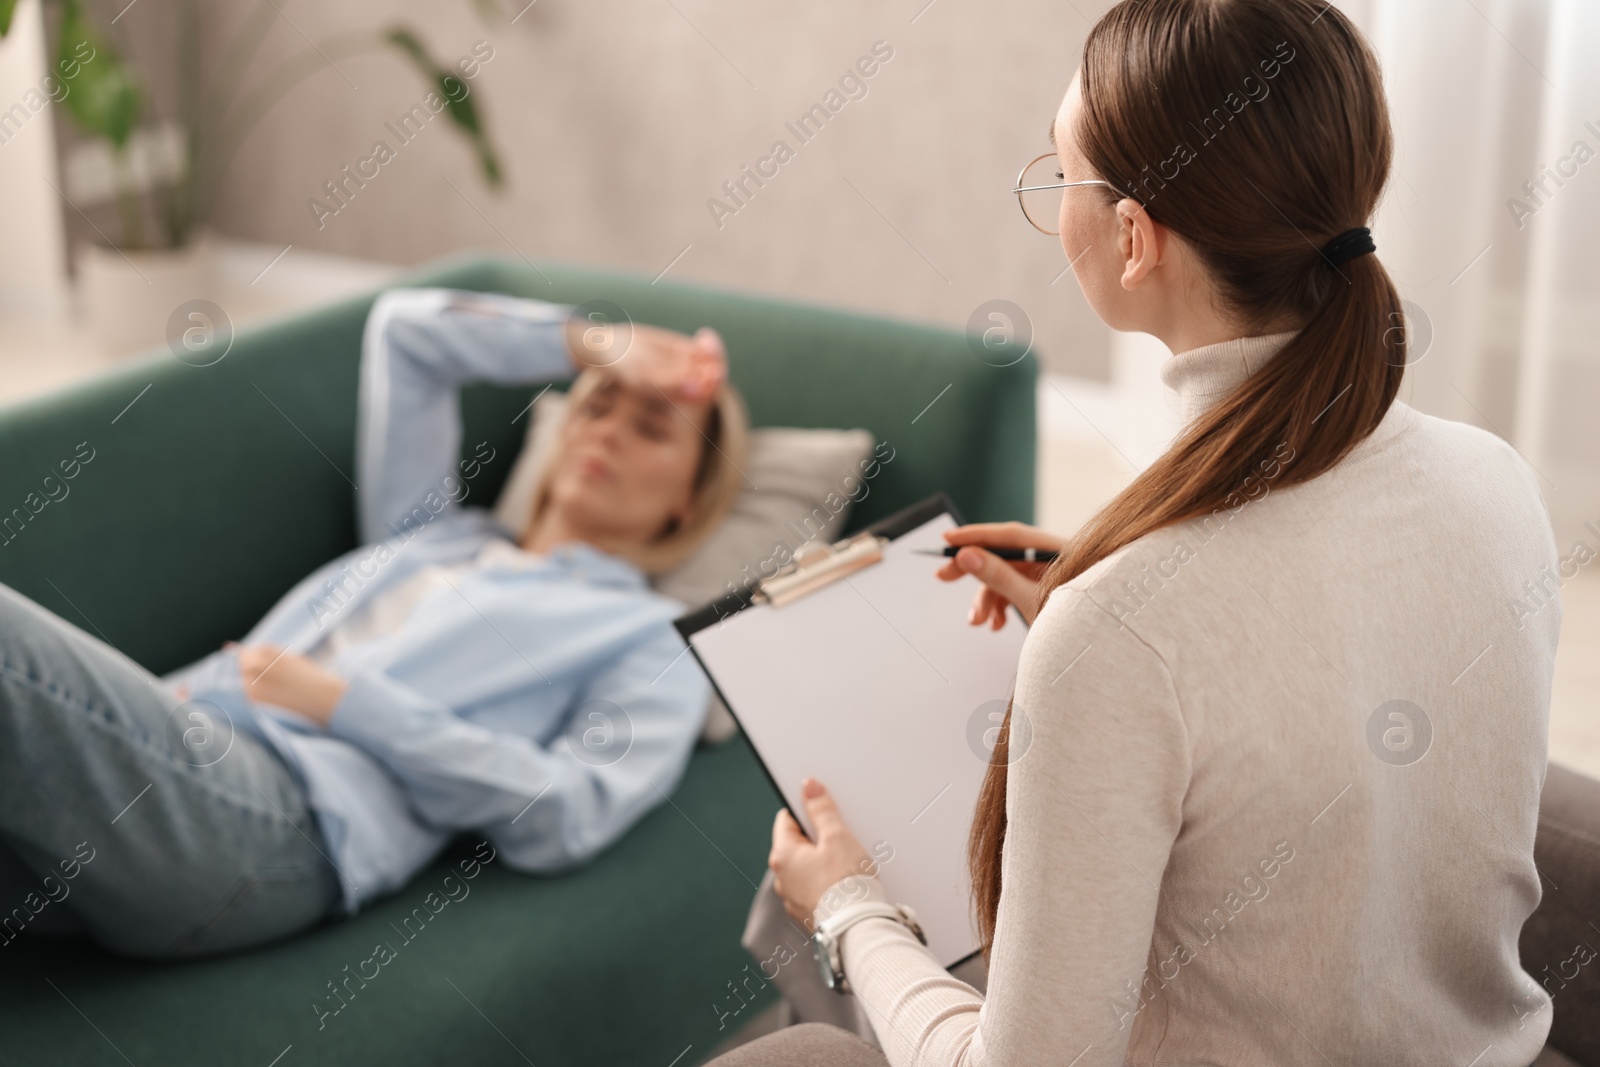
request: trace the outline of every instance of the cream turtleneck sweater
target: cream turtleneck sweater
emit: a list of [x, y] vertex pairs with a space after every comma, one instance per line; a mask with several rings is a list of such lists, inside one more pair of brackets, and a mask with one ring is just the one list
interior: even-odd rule
[[[1014, 705], [1032, 721], [1032, 743], [1009, 767], [1002, 896], [985, 997], [947, 974], [903, 926], [885, 918], [859, 922], [841, 940], [845, 973], [894, 1067], [959, 1065], [1354, 1064], [1526, 1067], [1540, 1051], [1550, 1024], [1550, 998], [1518, 964], [1518, 932], [1541, 896], [1532, 856], [1561, 606], [1549, 584], [1557, 553], [1533, 472], [1509, 445], [1482, 429], [1421, 414], [1397, 400], [1376, 429], [1333, 469], [1304, 484], [1277, 489], [1265, 469], [1237, 510], [1153, 533], [1109, 557], [1051, 594], [1025, 641]], [[1275, 354], [1290, 334], [1212, 344], [1171, 358], [1161, 371], [1187, 422]]]

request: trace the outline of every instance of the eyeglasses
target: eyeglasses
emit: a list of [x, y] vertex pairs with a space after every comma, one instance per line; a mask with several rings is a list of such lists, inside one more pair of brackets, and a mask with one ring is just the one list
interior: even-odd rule
[[1063, 192], [1065, 188], [1102, 185], [1120, 197], [1124, 195], [1111, 183], [1097, 179], [1068, 182], [1060, 181], [1057, 156], [1053, 153], [1046, 153], [1031, 161], [1019, 174], [1014, 192], [1025, 216], [1035, 228], [1046, 234], [1057, 236]]

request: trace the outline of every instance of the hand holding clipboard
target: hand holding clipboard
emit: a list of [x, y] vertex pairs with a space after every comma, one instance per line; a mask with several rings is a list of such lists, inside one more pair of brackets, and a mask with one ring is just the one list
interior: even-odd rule
[[[949, 561], [935, 572], [942, 581], [954, 581], [970, 575], [980, 581], [968, 618], [969, 624], [999, 630], [1006, 624], [1007, 608], [1014, 605], [1030, 625], [1037, 613], [1036, 594], [1038, 580], [1066, 543], [1064, 538], [1028, 524], [1008, 522], [964, 525], [942, 532], [948, 546], [943, 549], [913, 549], [914, 554], [942, 556]], [[770, 864], [776, 876], [774, 886], [792, 919], [808, 922], [819, 898], [842, 877], [859, 872], [875, 873], [871, 855], [858, 840], [823, 783], [807, 777], [802, 783], [802, 796], [817, 839], [808, 838], [787, 809], [777, 813]]]
[[[944, 550], [960, 521], [942, 495], [905, 510], [749, 589], [730, 595], [678, 620], [678, 628], [740, 725], [803, 836], [795, 855], [819, 860], [820, 877], [832, 871], [835, 860], [864, 846], [875, 859], [891, 853], [878, 875], [890, 899], [916, 909], [935, 955], [948, 967], [976, 951], [965, 857], [966, 839], [993, 738], [1014, 683], [1025, 630], [1015, 626], [998, 633], [962, 623], [971, 601], [964, 587], [936, 579], [917, 550]], [[830, 787], [819, 794], [813, 780]]]

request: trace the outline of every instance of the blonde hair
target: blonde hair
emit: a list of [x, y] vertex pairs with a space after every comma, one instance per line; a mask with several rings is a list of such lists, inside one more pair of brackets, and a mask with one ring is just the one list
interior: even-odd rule
[[[749, 437], [748, 418], [742, 396], [726, 379], [713, 394], [687, 518], [652, 541], [617, 552], [650, 576], [667, 571], [686, 560], [728, 513], [740, 487]], [[560, 448], [554, 448], [538, 472], [527, 530], [539, 522], [549, 501], [549, 490]], [[568, 418], [607, 377], [604, 371], [591, 368], [580, 373], [568, 390], [562, 418]]]

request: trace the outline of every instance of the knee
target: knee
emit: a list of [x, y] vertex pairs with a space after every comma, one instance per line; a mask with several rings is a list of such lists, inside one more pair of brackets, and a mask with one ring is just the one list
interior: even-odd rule
[[5, 582], [0, 581], [0, 618], [13, 618], [20, 614], [43, 610], [36, 602], [18, 592]]
[[38, 634], [41, 628], [50, 625], [52, 620], [60, 620], [57, 616], [32, 599], [16, 590], [4, 582], [0, 582], [0, 638], [6, 638], [7, 647], [15, 647], [16, 639], [32, 634]]
[[804, 1023], [784, 1028], [737, 1048], [713, 1061], [706, 1067], [837, 1067], [887, 1067], [888, 1063], [882, 1052], [841, 1028], [821, 1023]]

